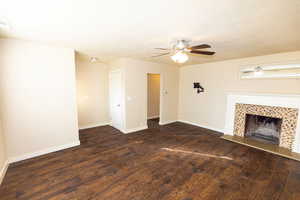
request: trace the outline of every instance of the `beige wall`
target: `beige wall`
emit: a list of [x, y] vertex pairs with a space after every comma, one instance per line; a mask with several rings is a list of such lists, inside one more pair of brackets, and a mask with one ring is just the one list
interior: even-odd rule
[[76, 56], [76, 67], [77, 89], [78, 117], [79, 123], [79, 128], [91, 127], [106, 124], [108, 124], [110, 120], [109, 117], [108, 90], [108, 66], [105, 64], [97, 62], [92, 64], [87, 58]]
[[[268, 64], [293, 62], [300, 61], [300, 52], [289, 52], [291, 53], [286, 53], [240, 59], [211, 63], [195, 65], [180, 68], [180, 81], [179, 104], [179, 110], [178, 119], [219, 130], [223, 130], [225, 124], [226, 100], [226, 94], [229, 92], [257, 93], [269, 93], [292, 94], [300, 94], [300, 79], [281, 79], [249, 80], [239, 80], [239, 70], [241, 66], [251, 65]], [[193, 89], [193, 82], [200, 82], [205, 89], [205, 93], [197, 94], [195, 89]]]
[[160, 99], [160, 75], [158, 74], [148, 74], [148, 97], [147, 102], [148, 106], [147, 111], [147, 116], [148, 118], [159, 117]]
[[162, 88], [161, 111], [162, 115], [160, 121], [162, 123], [166, 123], [177, 120], [178, 96], [178, 85], [179, 81], [178, 72], [178, 67], [174, 65], [170, 65], [147, 62], [139, 60], [127, 58], [123, 58], [123, 62], [120, 62], [124, 68], [125, 94], [125, 124], [127, 130], [130, 130], [138, 128], [147, 126], [147, 73], [161, 74], [160, 78], [162, 79]]
[[7, 158], [6, 151], [6, 147], [4, 137], [2, 128], [1, 124], [1, 120], [0, 123], [0, 173], [3, 167], [5, 162], [6, 162]]
[[59, 149], [79, 143], [77, 119], [76, 93], [75, 70], [75, 61], [74, 52], [72, 49], [52, 47], [24, 41], [0, 39], [0, 88], [1, 114], [3, 129], [5, 135], [8, 157], [12, 160], [16, 160], [44, 153], [50, 150]]
[[0, 122], [0, 185], [5, 174], [5, 169], [7, 162], [7, 160], [6, 147], [3, 133], [1, 121]]

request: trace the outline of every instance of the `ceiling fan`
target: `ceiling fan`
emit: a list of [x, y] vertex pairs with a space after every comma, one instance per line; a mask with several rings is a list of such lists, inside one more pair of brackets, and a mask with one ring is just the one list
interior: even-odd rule
[[162, 53], [157, 55], [151, 56], [153, 57], [157, 57], [164, 56], [169, 54], [173, 54], [172, 55], [171, 57], [174, 62], [179, 63], [183, 63], [187, 61], [188, 59], [188, 57], [187, 53], [195, 54], [210, 55], [214, 55], [215, 53], [216, 52], [208, 51], [204, 51], [201, 49], [211, 48], [211, 46], [207, 44], [199, 44], [201, 45], [190, 46], [189, 41], [185, 40], [177, 40], [171, 48], [155, 48], [155, 49], [163, 51], [166, 51]]

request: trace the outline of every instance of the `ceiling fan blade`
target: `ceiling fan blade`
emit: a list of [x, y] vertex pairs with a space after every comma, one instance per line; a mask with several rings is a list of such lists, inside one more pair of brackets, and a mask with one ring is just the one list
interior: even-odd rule
[[192, 53], [197, 54], [210, 55], [214, 55], [215, 53], [216, 52], [204, 51], [193, 50], [189, 52]]
[[158, 57], [170, 54], [170, 52], [166, 53], [165, 53], [152, 56], [150, 57]]
[[169, 50], [171, 49], [163, 48], [156, 48], [154, 49], [163, 50]]
[[190, 47], [192, 49], [198, 49], [211, 48], [211, 46], [207, 44], [200, 44], [202, 45], [198, 45]]

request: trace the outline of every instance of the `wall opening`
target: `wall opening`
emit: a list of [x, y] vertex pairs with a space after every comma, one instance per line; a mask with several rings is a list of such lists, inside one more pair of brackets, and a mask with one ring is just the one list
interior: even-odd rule
[[147, 89], [147, 119], [150, 120], [156, 120], [157, 122], [158, 123], [160, 115], [160, 74], [147, 74], [147, 80], [148, 84]]

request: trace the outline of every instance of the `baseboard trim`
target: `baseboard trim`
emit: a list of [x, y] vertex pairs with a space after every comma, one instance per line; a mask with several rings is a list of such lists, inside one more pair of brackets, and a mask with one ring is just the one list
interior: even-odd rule
[[109, 125], [112, 123], [109, 122], [105, 122], [107, 123], [101, 123], [93, 124], [85, 126], [81, 126], [80, 125], [79, 130], [90, 129], [88, 128], [93, 128], [101, 126]]
[[159, 118], [159, 115], [155, 116], [153, 116], [146, 118], [149, 120], [150, 119], [154, 119]]
[[224, 133], [224, 130], [212, 127], [206, 126], [192, 122], [191, 122], [184, 120], [178, 120], [178, 122], [180, 122], [192, 125], [203, 128], [211, 130], [222, 133]]
[[79, 139], [78, 141], [71, 143], [54, 147], [53, 147], [39, 151], [25, 154], [23, 155], [9, 158], [9, 163], [12, 163], [28, 159], [43, 155], [54, 152], [62, 150], [73, 147], [81, 145]]
[[159, 121], [159, 125], [166, 125], [172, 123], [177, 122], [177, 120], [168, 120], [170, 121], [160, 122]]
[[126, 134], [139, 131], [143, 130], [148, 129], [148, 126], [143, 126], [139, 127], [130, 129], [123, 130], [122, 132]]
[[0, 185], [1, 185], [6, 173], [9, 166], [9, 164], [8, 159], [4, 164], [4, 165], [0, 172]]

